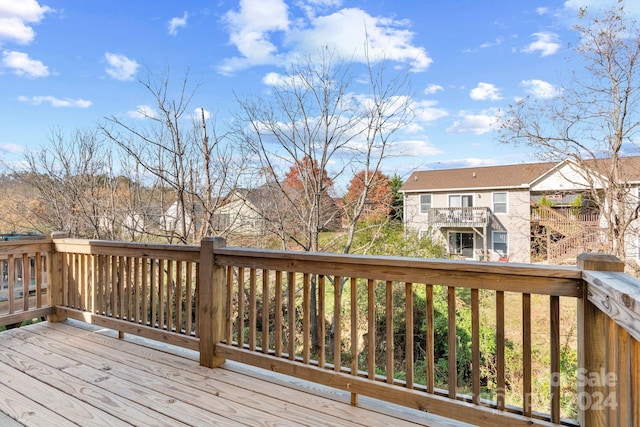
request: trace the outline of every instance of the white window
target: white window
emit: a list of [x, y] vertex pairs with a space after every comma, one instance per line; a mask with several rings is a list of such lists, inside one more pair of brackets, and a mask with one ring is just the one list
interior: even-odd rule
[[473, 195], [462, 195], [458, 194], [456, 195], [449, 195], [448, 199], [449, 207], [473, 207]]
[[430, 208], [431, 208], [431, 194], [424, 194], [420, 195], [420, 213], [424, 214], [428, 213]]
[[503, 231], [494, 231], [492, 234], [492, 239], [493, 251], [497, 253], [501, 256], [508, 256], [508, 233]]
[[493, 194], [493, 212], [497, 214], [507, 214], [507, 192], [497, 192]]

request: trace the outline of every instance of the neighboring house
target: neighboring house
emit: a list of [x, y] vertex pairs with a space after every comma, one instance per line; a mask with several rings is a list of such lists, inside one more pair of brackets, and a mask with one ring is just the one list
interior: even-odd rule
[[276, 209], [277, 200], [269, 189], [263, 186], [256, 189], [246, 189], [240, 188], [232, 191], [223, 199], [214, 216], [214, 230], [221, 232], [258, 236], [265, 235], [268, 230], [269, 218], [273, 217], [274, 209]]
[[[215, 228], [220, 231], [227, 231], [234, 234], [241, 235], [265, 236], [269, 234], [280, 235], [283, 230], [289, 233], [295, 232], [296, 219], [291, 217], [294, 213], [289, 201], [284, 198], [280, 189], [275, 186], [263, 185], [253, 189], [237, 189], [231, 192], [226, 196], [217, 210], [214, 220]], [[326, 207], [321, 214], [325, 231], [335, 231], [341, 229], [341, 221], [339, 201], [326, 197]]]
[[[580, 252], [603, 250], [608, 240], [598, 211], [585, 196], [586, 181], [574, 162], [567, 160], [561, 162], [553, 162], [424, 171], [414, 172], [399, 190], [404, 196], [404, 226], [416, 230], [422, 235], [427, 233], [446, 244], [451, 257], [465, 259], [522, 262], [542, 261], [557, 264], [571, 262]], [[640, 184], [640, 157], [623, 158], [624, 182], [635, 188]], [[628, 258], [638, 252], [638, 235], [629, 235], [627, 249]], [[637, 187], [631, 194], [635, 198], [639, 195]]]

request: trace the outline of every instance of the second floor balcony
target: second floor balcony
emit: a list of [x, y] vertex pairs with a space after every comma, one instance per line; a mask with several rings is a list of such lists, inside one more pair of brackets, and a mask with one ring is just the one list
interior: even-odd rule
[[490, 211], [488, 207], [451, 207], [449, 208], [430, 208], [428, 211], [428, 220], [429, 224], [435, 227], [484, 227], [489, 223]]

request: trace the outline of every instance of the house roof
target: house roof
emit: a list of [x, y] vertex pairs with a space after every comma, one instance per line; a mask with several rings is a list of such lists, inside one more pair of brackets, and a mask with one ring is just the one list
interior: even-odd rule
[[[414, 172], [398, 191], [403, 192], [410, 192], [430, 190], [473, 190], [491, 188], [526, 188], [537, 179], [550, 172], [554, 167], [559, 166], [561, 162], [542, 162], [540, 163], [530, 163], [494, 166], [418, 171]], [[628, 182], [640, 182], [640, 156], [620, 157], [620, 180]], [[610, 158], [586, 161], [590, 168], [599, 170], [603, 176], [607, 177], [606, 171], [610, 163]]]
[[543, 163], [535, 163], [465, 168], [432, 170], [426, 171], [417, 171], [413, 173], [400, 189], [400, 192], [408, 192], [430, 190], [461, 189], [500, 188], [510, 188], [527, 186], [537, 178], [555, 166], [557, 162], [547, 162]]

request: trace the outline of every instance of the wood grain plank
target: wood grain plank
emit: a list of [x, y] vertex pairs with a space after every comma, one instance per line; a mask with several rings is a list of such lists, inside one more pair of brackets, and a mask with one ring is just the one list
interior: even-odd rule
[[[203, 369], [191, 360], [164, 352], [152, 352], [147, 348], [124, 341], [112, 339], [94, 334], [84, 335], [82, 331], [63, 337], [62, 341], [50, 339], [50, 334], [43, 335], [28, 342], [43, 346], [46, 350], [60, 353], [74, 350], [73, 359], [96, 369], [98, 373], [105, 374], [145, 385], [156, 390], [163, 390], [172, 397], [202, 408], [227, 416], [231, 422], [255, 425], [293, 424], [345, 426], [357, 424], [346, 420], [353, 416], [345, 405], [311, 397], [302, 399], [300, 392], [273, 384], [229, 372], [224, 369]], [[395, 425], [395, 423], [374, 423], [374, 425]], [[345, 418], [335, 422], [336, 414]], [[325, 412], [332, 415], [326, 418], [320, 415]], [[60, 330], [59, 325], [46, 329]], [[107, 347], [113, 349], [106, 354], [102, 357]], [[74, 368], [75, 362], [66, 370]], [[300, 408], [298, 403], [305, 403]], [[362, 411], [361, 416], [367, 412]]]
[[[6, 386], [0, 382], [0, 424], [4, 427], [37, 427], [41, 426], [62, 427], [68, 427], [72, 421], [59, 415], [36, 402], [29, 397], [21, 394], [15, 390]], [[121, 426], [128, 425], [123, 422], [119, 422]], [[114, 419], [115, 424], [120, 420]], [[44, 390], [40, 388], [40, 393]]]

